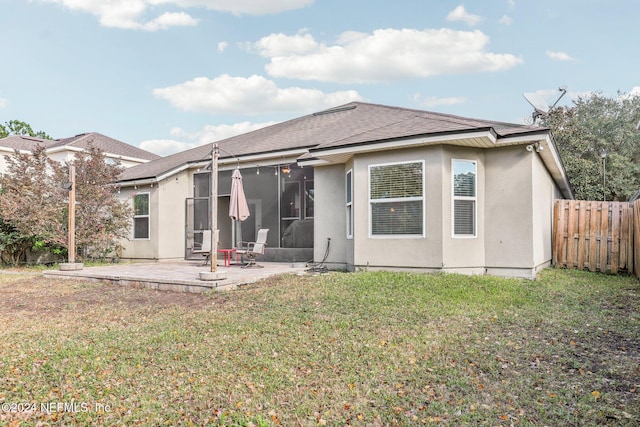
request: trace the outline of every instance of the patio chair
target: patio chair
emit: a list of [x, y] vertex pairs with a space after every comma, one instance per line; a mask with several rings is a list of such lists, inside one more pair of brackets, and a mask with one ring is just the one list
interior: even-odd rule
[[263, 266], [256, 263], [256, 255], [264, 255], [266, 244], [267, 236], [270, 229], [260, 229], [257, 234], [256, 242], [250, 242], [246, 243], [240, 242], [240, 246], [236, 249], [236, 254], [242, 257], [247, 256], [250, 260], [241, 268], [262, 268]]
[[[208, 263], [211, 257], [211, 230], [203, 230], [202, 235], [202, 243], [194, 242], [194, 247], [192, 251], [193, 254], [199, 254], [205, 257], [204, 266]], [[219, 236], [219, 230], [215, 230], [216, 232], [216, 237]], [[215, 240], [218, 241], [218, 239]]]

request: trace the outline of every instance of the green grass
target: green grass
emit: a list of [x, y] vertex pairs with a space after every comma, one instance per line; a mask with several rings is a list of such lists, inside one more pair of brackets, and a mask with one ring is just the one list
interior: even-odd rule
[[235, 291], [202, 295], [175, 294], [95, 284], [0, 276], [0, 351], [0, 403], [80, 402], [89, 410], [27, 413], [0, 412], [0, 423], [67, 425], [326, 425], [637, 425], [640, 421], [640, 315], [638, 311], [640, 284], [636, 278], [562, 270], [545, 270], [537, 281], [446, 275], [427, 275], [396, 273], [333, 273], [314, 277], [285, 276]]

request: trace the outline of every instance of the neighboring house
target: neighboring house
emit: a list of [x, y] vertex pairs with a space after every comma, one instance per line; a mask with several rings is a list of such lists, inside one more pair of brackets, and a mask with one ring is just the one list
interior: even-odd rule
[[160, 156], [98, 133], [94, 132], [81, 134], [68, 138], [50, 140], [22, 135], [13, 135], [0, 139], [0, 173], [4, 173], [6, 169], [6, 156], [14, 154], [16, 150], [23, 153], [30, 153], [38, 146], [45, 147], [48, 157], [54, 160], [61, 161], [72, 160], [76, 153], [86, 151], [90, 144], [102, 150], [106, 158], [115, 161], [119, 161], [125, 168], [145, 163], [160, 158]]
[[[535, 277], [537, 271], [551, 264], [553, 205], [555, 198], [574, 198], [550, 130], [539, 126], [510, 124], [394, 107], [355, 102], [250, 132], [218, 142], [220, 153], [218, 183], [217, 217], [221, 247], [231, 248], [235, 241], [253, 239], [258, 228], [269, 228], [267, 260], [314, 261], [335, 269], [387, 269], [417, 271], [439, 271]], [[209, 228], [209, 196], [211, 145], [205, 145], [125, 170], [119, 182], [122, 198], [131, 198], [136, 212], [131, 240], [124, 243], [123, 258], [164, 260], [190, 258], [194, 243], [201, 239], [202, 231]], [[250, 218], [234, 227], [228, 215], [231, 172], [239, 166], [251, 212]]]
[[640, 200], [640, 190], [638, 190], [631, 198], [629, 201], [630, 202], [634, 202], [638, 200]]

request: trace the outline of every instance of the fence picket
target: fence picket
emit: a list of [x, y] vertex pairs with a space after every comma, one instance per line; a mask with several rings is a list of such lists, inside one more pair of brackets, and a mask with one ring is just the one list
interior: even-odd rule
[[611, 269], [612, 273], [617, 274], [619, 265], [620, 253], [619, 247], [620, 235], [620, 206], [619, 202], [612, 202], [610, 206], [611, 206], [611, 230], [610, 261]]
[[587, 233], [587, 226], [588, 224], [586, 218], [587, 214], [586, 207], [586, 202], [582, 202], [578, 204], [577, 233], [577, 268], [581, 269], [585, 268], [585, 263], [586, 249], [585, 244]]
[[589, 271], [596, 272], [597, 260], [598, 236], [598, 202], [592, 201], [590, 203], [590, 213], [589, 236]]

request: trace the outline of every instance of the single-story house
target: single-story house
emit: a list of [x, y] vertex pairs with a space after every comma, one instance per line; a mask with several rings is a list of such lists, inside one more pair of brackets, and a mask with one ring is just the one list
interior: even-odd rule
[[6, 169], [6, 157], [14, 154], [16, 150], [22, 153], [30, 153], [38, 146], [44, 147], [48, 157], [59, 162], [72, 160], [76, 153], [86, 151], [92, 145], [103, 151], [107, 161], [118, 161], [125, 168], [141, 164], [160, 158], [160, 156], [142, 149], [96, 132], [77, 134], [72, 137], [51, 140], [25, 135], [13, 135], [0, 139], [0, 173], [4, 173]]
[[[551, 262], [554, 199], [574, 197], [550, 130], [539, 126], [504, 123], [360, 102], [353, 102], [219, 141], [218, 196], [212, 205], [217, 208], [220, 248], [232, 248], [237, 241], [252, 241], [260, 228], [269, 228], [265, 260], [312, 261], [336, 269], [386, 269], [433, 272], [438, 271], [532, 277]], [[118, 183], [122, 197], [131, 199], [135, 210], [131, 239], [124, 243], [123, 259], [166, 260], [192, 258], [192, 249], [209, 227], [210, 164], [212, 145], [205, 145], [125, 170]], [[233, 223], [228, 215], [232, 171], [240, 168], [251, 215], [246, 221]]]

